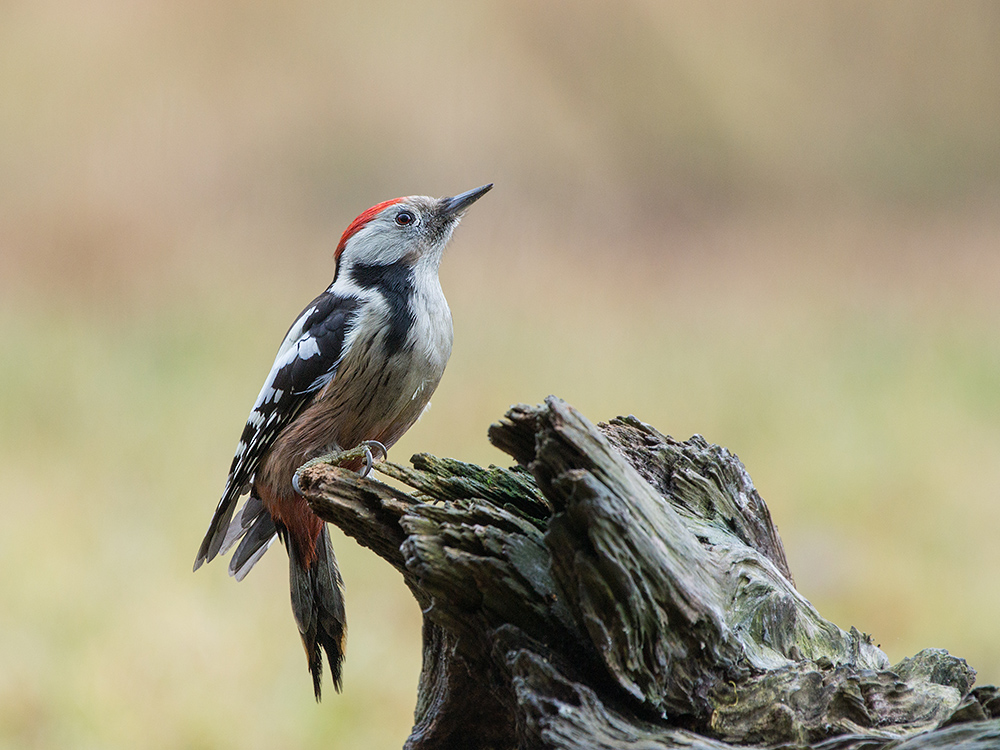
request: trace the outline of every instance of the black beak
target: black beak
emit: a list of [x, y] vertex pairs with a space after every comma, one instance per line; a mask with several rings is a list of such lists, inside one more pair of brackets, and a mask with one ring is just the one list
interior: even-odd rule
[[445, 215], [449, 217], [458, 217], [473, 203], [485, 194], [493, 187], [493, 183], [491, 183], [465, 192], [454, 197], [442, 199], [442, 210]]

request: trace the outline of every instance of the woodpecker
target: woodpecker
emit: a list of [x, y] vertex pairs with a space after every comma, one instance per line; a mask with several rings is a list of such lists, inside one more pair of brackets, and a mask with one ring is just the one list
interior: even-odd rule
[[[312, 512], [294, 483], [295, 470], [312, 459], [364, 446], [366, 472], [371, 465], [370, 445], [385, 453], [421, 415], [441, 378], [450, 355], [453, 338], [452, 317], [437, 275], [443, 251], [467, 208], [492, 188], [492, 183], [452, 197], [436, 199], [420, 195], [379, 203], [360, 214], [343, 233], [336, 250], [333, 282], [303, 310], [288, 330], [243, 429], [221, 498], [195, 560], [194, 570], [239, 543], [229, 563], [229, 574], [241, 581], [277, 538], [285, 545], [289, 558], [292, 609], [303, 643], [317, 701], [321, 696], [323, 664], [321, 650], [325, 651], [335, 689], [340, 690], [346, 631], [343, 587], [326, 524]], [[343, 464], [355, 470], [363, 468], [358, 457]], [[238, 500], [247, 492], [250, 496], [234, 516]]]

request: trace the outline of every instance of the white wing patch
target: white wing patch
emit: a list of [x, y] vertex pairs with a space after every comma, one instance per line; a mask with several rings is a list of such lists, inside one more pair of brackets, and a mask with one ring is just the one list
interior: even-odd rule
[[302, 337], [306, 323], [317, 310], [317, 306], [314, 304], [305, 309], [299, 316], [293, 324], [286, 335], [279, 348], [275, 358], [275, 366], [277, 366], [278, 362], [283, 360], [289, 349], [299, 341]]
[[321, 354], [319, 345], [315, 338], [309, 336], [299, 340], [296, 344], [297, 357], [301, 359], [309, 359]]

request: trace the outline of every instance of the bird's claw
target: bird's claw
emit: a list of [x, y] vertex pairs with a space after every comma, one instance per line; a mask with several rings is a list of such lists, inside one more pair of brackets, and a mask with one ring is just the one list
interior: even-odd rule
[[361, 443], [364, 453], [364, 469], [360, 472], [360, 476], [367, 477], [374, 465], [375, 460], [372, 451], [373, 447], [377, 449], [381, 452], [383, 458], [387, 458], [387, 448], [380, 441], [374, 440], [369, 440]]
[[387, 459], [388, 455], [386, 446], [381, 442], [377, 440], [370, 440], [364, 442], [371, 448], [377, 448], [381, 454], [383, 459]]

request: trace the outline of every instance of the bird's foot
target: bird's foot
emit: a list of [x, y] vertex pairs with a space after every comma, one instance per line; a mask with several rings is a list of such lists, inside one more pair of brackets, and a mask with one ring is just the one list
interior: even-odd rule
[[367, 477], [374, 465], [376, 459], [373, 451], [380, 452], [383, 459], [387, 457], [387, 448], [380, 442], [375, 439], [363, 442], [354, 448], [343, 451], [337, 451], [322, 455], [312, 459], [298, 468], [292, 478], [292, 485], [296, 493], [302, 494], [299, 483], [299, 477], [302, 471], [319, 464], [341, 465], [359, 459], [363, 460], [363, 465], [358, 473], [363, 477]]
[[359, 448], [363, 448], [364, 452], [365, 464], [364, 468], [360, 473], [362, 477], [366, 477], [370, 472], [374, 464], [375, 460], [372, 453], [373, 448], [380, 451], [383, 459], [387, 459], [387, 449], [385, 445], [379, 441], [375, 440], [368, 440], [360, 444]]

